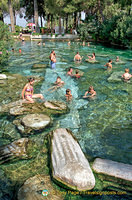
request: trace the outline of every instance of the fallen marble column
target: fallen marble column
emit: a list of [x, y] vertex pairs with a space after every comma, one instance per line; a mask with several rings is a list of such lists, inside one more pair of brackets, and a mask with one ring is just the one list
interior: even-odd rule
[[88, 161], [85, 157], [78, 143], [73, 137], [71, 133], [67, 129], [59, 128], [52, 132], [51, 147], [52, 170], [53, 178], [70, 188], [81, 191], [90, 190], [95, 187], [95, 179], [91, 169]]
[[15, 141], [8, 145], [2, 146], [0, 148], [0, 163], [3, 163], [13, 159], [17, 157], [27, 158], [25, 157], [27, 157], [27, 153], [26, 151], [29, 140], [28, 138], [22, 138], [20, 139]]
[[[110, 180], [116, 181], [116, 179], [118, 179], [118, 183], [120, 178], [120, 183], [123, 184], [123, 183], [126, 184], [130, 185], [131, 184], [132, 186], [132, 165], [121, 163], [110, 160], [103, 159], [97, 158], [96, 158], [94, 162], [92, 167], [93, 169], [96, 173], [106, 175], [105, 178], [107, 178], [109, 181], [109, 176], [110, 178], [111, 176]], [[106, 177], [107, 175], [108, 177]]]

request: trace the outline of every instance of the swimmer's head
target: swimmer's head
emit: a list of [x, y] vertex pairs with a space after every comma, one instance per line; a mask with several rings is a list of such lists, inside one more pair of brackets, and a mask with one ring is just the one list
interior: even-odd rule
[[68, 71], [71, 72], [73, 71], [71, 67], [70, 67]]
[[70, 89], [66, 89], [66, 93], [67, 95], [71, 93], [71, 90]]
[[90, 91], [94, 89], [93, 86], [90, 86], [89, 88], [89, 92]]
[[79, 74], [79, 72], [80, 71], [76, 70], [76, 74]]
[[58, 75], [57, 80], [61, 80], [61, 76], [60, 78]]
[[76, 53], [79, 54], [79, 52]]
[[95, 53], [93, 52], [94, 57], [95, 55]]
[[34, 83], [35, 79], [34, 77], [29, 77], [31, 78], [28, 78], [29, 83], [32, 84]]
[[126, 68], [125, 71], [125, 73], [129, 73], [129, 68]]
[[107, 62], [111, 62], [112, 64], [112, 59], [111, 59]]

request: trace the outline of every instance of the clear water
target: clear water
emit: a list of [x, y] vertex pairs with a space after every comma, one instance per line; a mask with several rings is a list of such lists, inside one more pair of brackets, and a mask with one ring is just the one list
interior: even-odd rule
[[[85, 46], [86, 47], [81, 46], [76, 42], [72, 42], [70, 48], [66, 42], [46, 42], [46, 46], [37, 46], [37, 42], [27, 42], [23, 44], [17, 42], [15, 49], [22, 48], [22, 55], [13, 55], [10, 57], [9, 64], [5, 68], [12, 73], [19, 73], [25, 76], [30, 75], [39, 75], [44, 76], [45, 79], [42, 84], [40, 91], [47, 100], [60, 100], [65, 101], [65, 92], [67, 88], [71, 89], [73, 97], [73, 101], [69, 105], [70, 109], [69, 113], [55, 119], [58, 120], [58, 127], [69, 128], [77, 138], [84, 153], [93, 157], [98, 157], [105, 158], [125, 163], [132, 164], [131, 154], [132, 156], [132, 117], [131, 113], [132, 109], [132, 84], [120, 82], [121, 83], [109, 83], [107, 80], [111, 73], [118, 71], [123, 71], [127, 66], [132, 74], [132, 62], [128, 59], [132, 59], [132, 54], [130, 50], [123, 50], [105, 47], [103, 46], [94, 44], [89, 47]], [[52, 49], [56, 51], [57, 59], [56, 70], [51, 70], [50, 66], [43, 71], [39, 72], [32, 70], [32, 65], [36, 63], [42, 63], [49, 64], [49, 55]], [[66, 69], [70, 67], [77, 68], [84, 72], [84, 76], [77, 80], [71, 78], [66, 76]], [[110, 59], [114, 60], [118, 55], [120, 59], [126, 63], [123, 65], [113, 65], [112, 72], [109, 72], [104, 69], [104, 64]], [[51, 94], [48, 90], [56, 80], [57, 76], [60, 76], [65, 83], [64, 87]], [[92, 84], [97, 93], [97, 97], [93, 100], [83, 99], [82, 97], [89, 87]], [[91, 64], [84, 61], [84, 60], [95, 51], [96, 59], [100, 62], [97, 64]], [[79, 64], [74, 63], [73, 58], [77, 51], [79, 51], [81, 56], [84, 56], [83, 62]]]

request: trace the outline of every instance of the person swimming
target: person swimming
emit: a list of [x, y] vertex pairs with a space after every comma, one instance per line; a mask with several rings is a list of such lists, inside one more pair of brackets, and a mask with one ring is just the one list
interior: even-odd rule
[[40, 46], [41, 44], [41, 42], [38, 42], [37, 45]]
[[21, 55], [22, 51], [21, 48], [19, 48], [19, 52]]
[[70, 89], [66, 89], [66, 94], [65, 95], [67, 103], [68, 102], [72, 100], [72, 96], [71, 91]]
[[116, 57], [116, 62], [117, 62], [121, 61], [119, 60], [119, 56]]
[[112, 69], [112, 60], [111, 59], [108, 61], [109, 62], [104, 65], [105, 67], [106, 65], [107, 69]]
[[93, 53], [92, 56], [88, 56], [89, 60], [91, 60], [95, 61], [95, 53]]
[[[90, 98], [95, 96], [96, 95], [96, 91], [94, 90], [93, 86], [90, 86], [88, 91], [86, 91], [84, 96], [82, 97], [85, 98]], [[86, 95], [91, 94], [88, 96]]]
[[33, 94], [33, 86], [35, 79], [33, 78], [29, 78], [28, 80], [29, 84], [28, 82], [24, 87], [22, 91], [22, 97], [23, 101], [25, 98], [27, 101], [27, 103], [34, 103], [34, 99], [33, 101], [34, 98], [39, 98], [45, 101], [45, 100], [42, 94]]
[[70, 67], [67, 73], [68, 76], [72, 76], [73, 74], [72, 75], [73, 69]]
[[76, 70], [76, 74], [75, 74], [71, 77], [76, 77], [74, 78], [78, 79], [82, 76], [80, 75], [78, 70]]
[[83, 56], [81, 57], [78, 51], [77, 53], [74, 57], [74, 61], [82, 61]]
[[126, 67], [125, 72], [122, 76], [122, 77], [125, 82], [130, 80], [132, 76], [129, 72], [129, 69], [127, 68]]
[[49, 88], [48, 91], [51, 90], [53, 91], [51, 92], [53, 92], [58, 89], [62, 87], [64, 85], [64, 81], [61, 80], [61, 77], [58, 76], [56, 82], [55, 82], [53, 87]]
[[69, 47], [71, 44], [71, 42], [69, 40], [67, 44]]

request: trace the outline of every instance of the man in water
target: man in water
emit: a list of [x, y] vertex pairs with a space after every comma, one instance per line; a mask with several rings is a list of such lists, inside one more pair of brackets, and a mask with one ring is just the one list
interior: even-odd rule
[[51, 61], [51, 65], [52, 69], [55, 69], [56, 67], [56, 55], [54, 50], [52, 50], [50, 56], [49, 57]]
[[112, 69], [112, 60], [111, 59], [108, 61], [109, 62], [104, 65], [105, 67], [106, 65], [107, 69]]
[[77, 53], [74, 57], [74, 61], [82, 61], [83, 56], [81, 57], [78, 51]]
[[124, 80], [126, 82], [130, 80], [132, 76], [129, 72], [129, 69], [127, 68], [126, 67], [125, 72], [122, 76], [122, 77]]

